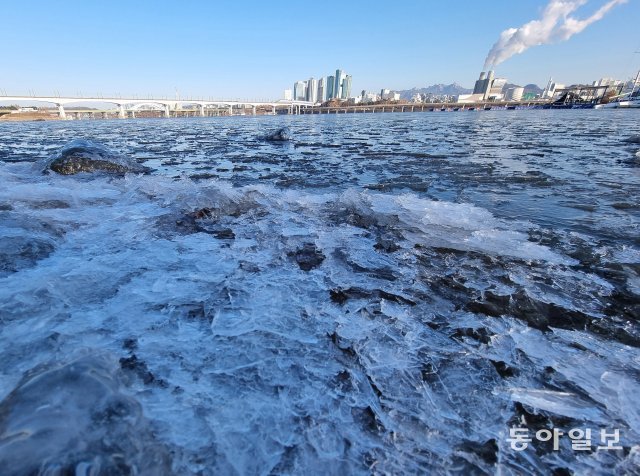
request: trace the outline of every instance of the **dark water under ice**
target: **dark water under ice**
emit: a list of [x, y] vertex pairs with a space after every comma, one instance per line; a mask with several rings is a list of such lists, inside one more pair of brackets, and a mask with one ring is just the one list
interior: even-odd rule
[[[517, 111], [112, 121], [0, 124], [0, 474], [7, 474], [279, 474], [460, 474], [621, 473], [637, 471], [640, 459], [640, 115], [635, 111]], [[87, 139], [155, 171], [149, 174], [42, 174], [42, 167], [55, 152], [73, 139]], [[508, 439], [514, 425], [531, 433], [552, 428], [564, 432], [556, 448], [534, 439], [524, 451], [513, 450]], [[573, 450], [570, 429], [592, 429], [591, 451]], [[598, 449], [602, 429], [620, 434], [619, 450]], [[286, 125], [292, 140], [272, 143], [263, 137]]]

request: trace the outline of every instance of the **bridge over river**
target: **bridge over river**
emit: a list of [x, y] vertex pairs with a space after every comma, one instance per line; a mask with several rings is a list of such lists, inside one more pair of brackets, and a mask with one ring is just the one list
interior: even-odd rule
[[[13, 105], [20, 105], [36, 103], [51, 104], [57, 106], [60, 119], [68, 118], [66, 108], [77, 107], [88, 104], [112, 104], [116, 107], [119, 118], [126, 118], [129, 114], [133, 115], [144, 107], [159, 108], [163, 111], [165, 117], [171, 117], [171, 111], [183, 111], [184, 106], [189, 106], [198, 111], [200, 116], [207, 116], [208, 110], [226, 108], [229, 115], [233, 115], [234, 108], [251, 109], [252, 114], [256, 114], [257, 108], [270, 108], [275, 115], [277, 109], [286, 109], [289, 114], [300, 114], [303, 108], [311, 107], [314, 103], [303, 101], [282, 100], [276, 101], [210, 100], [192, 99], [144, 98], [99, 97], [25, 96], [0, 96], [0, 104]], [[91, 113], [91, 110], [87, 109], [81, 112]]]

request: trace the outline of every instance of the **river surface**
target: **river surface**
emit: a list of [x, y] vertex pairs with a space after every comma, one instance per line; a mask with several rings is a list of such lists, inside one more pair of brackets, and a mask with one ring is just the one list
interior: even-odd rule
[[[569, 474], [629, 474], [640, 467], [640, 114], [636, 111], [509, 111], [44, 122], [0, 124], [0, 474], [280, 474]], [[154, 170], [150, 173], [119, 176], [91, 173], [66, 176], [42, 172], [47, 158], [73, 139], [88, 139]], [[586, 450], [575, 450], [571, 430], [593, 433]], [[263, 137], [286, 125], [292, 140], [272, 143]], [[532, 438], [525, 449], [513, 443], [514, 427]]]

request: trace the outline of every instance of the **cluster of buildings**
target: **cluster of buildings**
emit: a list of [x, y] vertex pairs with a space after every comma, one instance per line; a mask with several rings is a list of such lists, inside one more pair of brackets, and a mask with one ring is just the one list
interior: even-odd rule
[[382, 101], [400, 101], [400, 93], [393, 91], [389, 89], [381, 89], [380, 93], [369, 92], [365, 90], [362, 90], [360, 95], [349, 99], [349, 104], [368, 104], [377, 102]]
[[486, 101], [499, 101], [503, 100], [514, 101], [518, 101], [522, 99], [524, 94], [524, 88], [520, 87], [512, 87], [505, 90], [505, 86], [508, 79], [495, 77], [494, 71], [490, 71], [486, 72], [481, 72], [479, 78], [475, 83], [473, 93], [469, 94], [462, 94], [457, 96], [457, 102], [462, 103], [470, 103]]
[[[613, 94], [616, 89], [618, 93], [627, 86], [626, 82], [609, 78], [602, 78], [587, 86], [581, 85], [567, 87], [550, 79], [547, 85], [541, 94], [535, 94], [541, 90], [535, 88], [525, 91], [524, 87], [509, 84], [506, 78], [496, 77], [494, 71], [490, 70], [481, 72], [474, 85], [473, 92], [469, 94], [447, 95], [443, 94], [415, 93], [410, 102], [417, 103], [450, 102], [461, 103], [475, 103], [489, 101], [500, 101], [513, 102], [536, 99], [547, 100], [553, 100], [570, 90], [579, 89], [593, 95]], [[352, 76], [337, 68], [335, 75], [326, 76], [317, 80], [313, 77], [305, 81], [296, 81], [292, 89], [284, 90], [284, 99], [306, 101], [317, 104], [336, 99], [346, 101], [350, 104], [364, 104], [382, 101], [396, 102], [401, 99], [400, 93], [389, 89], [382, 89], [379, 94], [363, 90], [360, 95], [351, 96]]]
[[415, 93], [411, 98], [410, 102], [418, 104], [431, 103], [443, 103], [456, 102], [459, 95], [444, 94], [424, 93]]
[[[629, 87], [628, 83], [624, 81], [611, 78], [600, 78], [599, 80], [593, 81], [590, 87], [597, 89], [605, 89], [610, 91], [621, 92], [625, 87]], [[551, 77], [541, 95], [541, 99], [553, 99], [557, 94], [557, 92], [566, 90], [568, 86], [555, 82]], [[589, 86], [581, 86], [585, 88]], [[577, 87], [575, 84], [573, 88]]]
[[305, 81], [295, 81], [293, 89], [286, 89], [284, 92], [284, 99], [291, 100], [308, 101], [314, 103], [322, 103], [334, 99], [341, 99], [345, 100], [351, 97], [352, 76], [345, 73], [342, 69], [337, 69], [334, 75], [323, 77], [318, 80], [311, 78]]
[[549, 100], [555, 100], [562, 95], [571, 92], [588, 99], [595, 99], [610, 95], [619, 94], [624, 88], [628, 86], [627, 82], [610, 78], [602, 78], [595, 81], [590, 85], [576, 85], [568, 86], [556, 82], [550, 79], [542, 93], [538, 95], [534, 93], [526, 93], [523, 87], [511, 85], [507, 87], [507, 80], [503, 78], [496, 78], [493, 71], [480, 73], [479, 79], [475, 83], [474, 89], [472, 94], [456, 96], [455, 101], [461, 103], [487, 101], [515, 101], [536, 99]]

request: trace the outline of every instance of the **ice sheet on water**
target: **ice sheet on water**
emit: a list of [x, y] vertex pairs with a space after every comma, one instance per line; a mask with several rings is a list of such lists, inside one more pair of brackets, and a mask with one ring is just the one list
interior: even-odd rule
[[140, 404], [133, 398], [121, 393], [115, 366], [107, 357], [85, 356], [67, 363], [33, 369], [0, 404], [0, 466], [5, 475], [76, 473], [74, 474], [107, 474], [125, 472], [135, 474], [170, 474], [170, 460], [168, 450], [157, 442], [143, 416]]
[[[456, 467], [463, 471], [492, 471], [496, 462], [506, 470], [546, 471], [559, 466], [553, 455], [533, 456], [511, 452], [504, 436], [523, 410], [562, 424], [556, 417], [607, 427], [620, 426], [627, 448], [637, 443], [638, 421], [635, 380], [640, 364], [637, 348], [598, 339], [584, 329], [537, 331], [510, 315], [509, 301], [523, 287], [534, 300], [551, 302], [562, 310], [603, 315], [611, 284], [577, 265], [560, 250], [528, 240], [529, 223], [503, 220], [476, 206], [427, 200], [413, 195], [386, 195], [354, 190], [343, 193], [280, 190], [267, 186], [233, 187], [224, 181], [195, 181], [152, 176], [98, 177], [90, 182], [67, 177], [34, 176], [15, 166], [0, 168], [0, 180], [8, 185], [0, 192], [0, 200], [16, 206], [0, 212], [12, 220], [11, 236], [36, 237], [32, 221], [50, 222], [63, 231], [49, 256], [0, 278], [1, 397], [6, 399], [26, 371], [46, 362], [56, 362], [80, 350], [103, 353], [122, 366], [125, 385], [117, 391], [139, 402], [159, 441], [172, 449], [174, 473], [298, 473], [320, 467], [330, 474], [407, 473]], [[322, 252], [326, 259], [310, 270], [301, 269], [293, 256], [307, 242]], [[491, 315], [466, 309], [468, 302], [491, 290], [504, 308]], [[597, 454], [577, 458], [564, 448], [561, 455], [573, 471], [589, 468]], [[44, 199], [68, 202], [69, 208], [40, 207]], [[608, 464], [612, 467], [632, 457], [618, 454]], [[215, 236], [216, 226], [224, 226], [234, 233]], [[194, 226], [178, 225], [188, 218]], [[376, 246], [388, 240], [395, 246]]]
[[509, 390], [512, 399], [536, 409], [567, 417], [578, 420], [586, 420], [600, 424], [607, 422], [601, 411], [591, 403], [583, 401], [573, 393], [547, 390], [529, 389], [515, 388]]
[[490, 254], [511, 256], [529, 260], [540, 260], [560, 264], [576, 264], [575, 260], [565, 256], [561, 256], [545, 247], [528, 241], [528, 237], [521, 231], [513, 229], [513, 224], [507, 224], [496, 218], [487, 210], [468, 204], [460, 204], [436, 201], [419, 198], [414, 195], [402, 195], [390, 200], [387, 195], [374, 195], [365, 198], [370, 200], [372, 211], [384, 216], [396, 216], [408, 230], [417, 229], [420, 233], [413, 237], [417, 243], [433, 246], [449, 247], [461, 250], [474, 250]]

